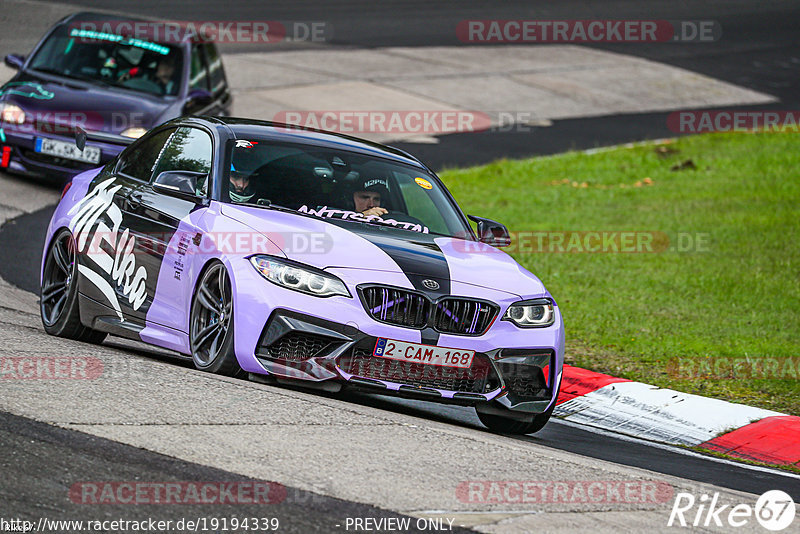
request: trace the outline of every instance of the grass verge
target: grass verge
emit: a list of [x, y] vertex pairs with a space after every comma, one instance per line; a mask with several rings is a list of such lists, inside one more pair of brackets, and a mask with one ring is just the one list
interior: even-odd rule
[[[516, 237], [509, 253], [544, 282], [561, 307], [567, 329], [567, 363], [673, 389], [800, 415], [800, 154], [800, 135], [785, 133], [727, 133], [686, 137], [660, 144], [645, 144], [586, 153], [576, 152], [518, 161], [503, 160], [481, 167], [444, 171], [442, 177], [465, 212], [502, 221]], [[634, 252], [620, 252], [626, 243]], [[633, 233], [625, 239], [620, 232]]]

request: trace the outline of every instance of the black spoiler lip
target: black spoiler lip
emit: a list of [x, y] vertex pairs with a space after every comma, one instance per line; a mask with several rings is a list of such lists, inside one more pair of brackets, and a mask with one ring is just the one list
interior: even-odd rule
[[129, 145], [137, 139], [114, 134], [94, 131], [88, 132], [80, 127], [76, 128], [75, 142], [77, 147], [82, 151], [84, 148], [87, 140], [99, 141], [108, 143]]

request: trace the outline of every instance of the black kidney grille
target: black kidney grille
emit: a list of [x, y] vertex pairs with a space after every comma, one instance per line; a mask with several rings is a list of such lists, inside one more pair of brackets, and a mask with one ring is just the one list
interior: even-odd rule
[[484, 333], [491, 324], [498, 310], [495, 306], [484, 302], [466, 299], [452, 298], [446, 298], [437, 302], [435, 312], [435, 329], [441, 332], [468, 335], [478, 335]]
[[489, 360], [484, 355], [476, 354], [471, 367], [466, 369], [429, 365], [376, 357], [368, 350], [356, 348], [352, 353], [341, 357], [337, 361], [337, 365], [349, 374], [364, 378], [381, 380], [413, 386], [468, 393], [485, 393], [499, 387], [499, 382]]
[[364, 305], [371, 316], [376, 320], [402, 326], [418, 328], [425, 326], [427, 320], [429, 300], [422, 295], [396, 288], [372, 286], [362, 289]]
[[405, 327], [420, 328], [431, 325], [439, 332], [461, 335], [481, 335], [488, 329], [499, 310], [497, 306], [486, 302], [465, 298], [449, 297], [433, 302], [425, 295], [399, 288], [379, 286], [368, 286], [360, 289], [364, 306], [371, 317], [379, 321]]

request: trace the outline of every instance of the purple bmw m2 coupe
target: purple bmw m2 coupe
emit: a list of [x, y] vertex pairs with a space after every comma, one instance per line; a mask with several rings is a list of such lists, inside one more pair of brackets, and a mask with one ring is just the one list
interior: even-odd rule
[[546, 424], [556, 403], [564, 356], [564, 328], [559, 307], [540, 281], [498, 248], [511, 242], [507, 228], [491, 220], [464, 215], [438, 177], [417, 159], [397, 149], [335, 134], [252, 120], [199, 117], [171, 120], [151, 130], [102, 167], [82, 172], [69, 183], [49, 225], [41, 269], [41, 319], [48, 334], [99, 343], [109, 333], [189, 354], [198, 369], [255, 379], [315, 386], [333, 392], [345, 387], [442, 403], [474, 406], [481, 421], [496, 432], [533, 433]]

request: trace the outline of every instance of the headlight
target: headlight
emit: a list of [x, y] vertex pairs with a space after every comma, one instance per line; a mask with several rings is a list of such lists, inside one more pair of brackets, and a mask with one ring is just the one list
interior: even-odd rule
[[25, 121], [25, 113], [19, 106], [8, 103], [0, 103], [0, 117], [4, 123], [5, 122], [15, 124], [23, 124]]
[[138, 127], [134, 127], [126, 129], [119, 135], [131, 138], [138, 138], [145, 134], [148, 130], [144, 128]]
[[507, 310], [502, 320], [507, 320], [522, 328], [531, 327], [546, 327], [552, 325], [555, 319], [553, 303], [548, 299], [543, 298], [513, 303]]
[[256, 255], [249, 258], [252, 265], [268, 280], [283, 287], [319, 297], [327, 297], [339, 295], [349, 297], [351, 296], [343, 282], [336, 277], [311, 267], [302, 267], [288, 261], [265, 255]]

